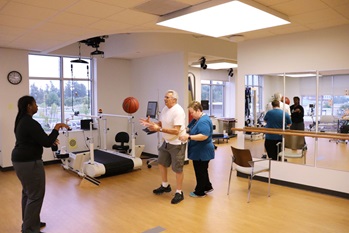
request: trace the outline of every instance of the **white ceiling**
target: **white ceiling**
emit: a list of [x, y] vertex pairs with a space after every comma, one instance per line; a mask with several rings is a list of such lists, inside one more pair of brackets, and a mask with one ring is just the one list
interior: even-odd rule
[[[125, 33], [146, 32], [164, 32], [187, 33], [156, 25], [159, 16], [179, 9], [201, 3], [208, 0], [54, 0], [0, 0], [0, 47], [22, 49], [43, 53], [53, 51], [81, 40], [97, 36]], [[243, 33], [243, 38], [247, 40], [297, 32], [308, 31], [341, 25], [349, 24], [349, 0], [254, 0], [261, 4], [288, 16], [292, 24], [272, 28]], [[222, 38], [224, 40], [228, 40], [227, 36]]]

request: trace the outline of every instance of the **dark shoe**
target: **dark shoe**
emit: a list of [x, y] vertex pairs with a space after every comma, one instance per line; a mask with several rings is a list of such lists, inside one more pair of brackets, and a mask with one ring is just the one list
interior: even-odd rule
[[153, 193], [159, 195], [164, 193], [165, 192], [171, 192], [171, 188], [169, 184], [167, 187], [163, 187], [162, 185], [158, 188], [153, 190]]
[[44, 222], [40, 222], [40, 228], [42, 228], [46, 227], [46, 223]]
[[182, 201], [184, 198], [183, 191], [181, 194], [176, 192], [174, 198], [171, 200], [171, 204], [176, 204]]
[[266, 159], [267, 157], [268, 156], [264, 154], [264, 156], [263, 154], [261, 158]]

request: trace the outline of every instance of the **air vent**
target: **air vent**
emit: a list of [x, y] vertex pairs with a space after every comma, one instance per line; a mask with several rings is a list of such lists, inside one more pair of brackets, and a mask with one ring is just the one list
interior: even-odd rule
[[138, 11], [155, 15], [160, 16], [161, 16], [180, 10], [192, 6], [188, 4], [187, 4], [173, 0], [151, 0], [147, 2], [146, 2], [135, 7], [133, 9]]

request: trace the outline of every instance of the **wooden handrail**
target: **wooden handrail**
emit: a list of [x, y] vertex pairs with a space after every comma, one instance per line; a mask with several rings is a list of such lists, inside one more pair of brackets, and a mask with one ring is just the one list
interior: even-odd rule
[[291, 130], [287, 129], [287, 130], [278, 129], [261, 127], [245, 127], [243, 128], [231, 128], [232, 132], [233, 131], [254, 132], [271, 134], [288, 135], [292, 135], [309, 137], [318, 138], [325, 138], [343, 140], [349, 140], [349, 134], [337, 133], [316, 132], [308, 131], [295, 130]]

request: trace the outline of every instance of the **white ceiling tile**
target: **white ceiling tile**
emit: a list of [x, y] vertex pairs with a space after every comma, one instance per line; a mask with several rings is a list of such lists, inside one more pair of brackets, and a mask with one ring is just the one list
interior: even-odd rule
[[107, 20], [116, 21], [123, 23], [129, 24], [130, 25], [134, 25], [143, 24], [149, 22], [156, 23], [158, 19], [158, 16], [156, 16], [149, 14], [144, 13], [135, 11], [133, 10], [125, 10], [121, 12], [113, 15], [107, 18]]
[[102, 3], [89, 0], [83, 0], [85, 1], [80, 1], [78, 2], [74, 5], [70, 7], [65, 11], [76, 14], [90, 16], [98, 18], [105, 18], [110, 16], [116, 13], [120, 12], [125, 9], [123, 8], [112, 5]]

